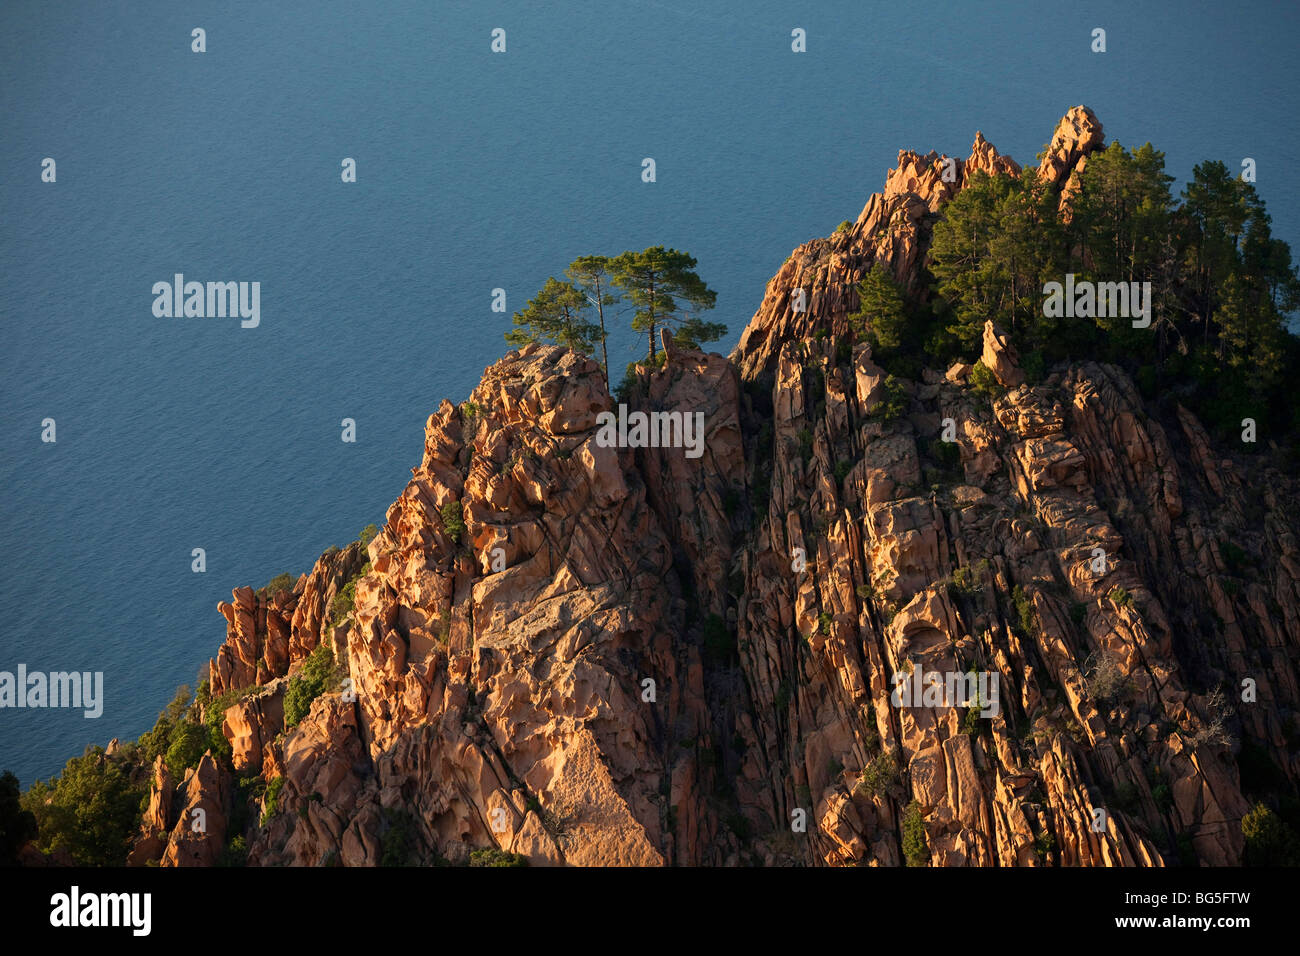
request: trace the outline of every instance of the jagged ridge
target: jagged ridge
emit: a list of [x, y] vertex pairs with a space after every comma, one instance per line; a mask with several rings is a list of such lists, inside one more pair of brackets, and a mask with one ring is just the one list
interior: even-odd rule
[[[424, 459], [368, 551], [372, 570], [356, 584], [356, 615], [337, 629], [321, 626], [331, 598], [364, 560], [357, 547], [324, 556], [290, 593], [267, 601], [242, 588], [225, 613], [228, 638], [211, 666], [213, 691], [254, 684], [262, 689], [225, 712], [237, 773], [283, 778], [279, 814], [251, 832], [250, 863], [380, 863], [397, 832], [413, 834], [413, 859], [463, 861], [472, 847], [501, 847], [539, 864], [904, 863], [904, 809], [920, 818], [932, 865], [1239, 863], [1242, 854], [1240, 748], [1263, 750], [1295, 788], [1295, 655], [1300, 639], [1295, 481], [1218, 450], [1185, 408], [1172, 423], [1153, 416], [1121, 369], [1081, 362], [992, 402], [967, 386], [965, 366], [906, 385], [905, 415], [881, 421], [886, 379], [865, 345], [847, 345], [855, 285], [874, 261], [887, 262], [903, 287], [916, 290], [933, 221], [974, 171], [1015, 175], [1020, 168], [980, 137], [948, 183], [946, 157], [906, 152], [850, 230], [800, 246], [776, 275], [731, 359], [673, 349], [663, 370], [642, 376], [638, 407], [705, 413], [706, 455], [689, 461], [677, 449], [612, 450], [594, 442], [596, 415], [612, 406], [595, 362], [560, 349], [531, 346], [494, 364], [464, 406], [443, 405], [427, 422]], [[160, 763], [138, 858], [208, 864], [221, 849], [232, 787], [208, 757], [175, 792]], [[909, 665], [933, 672], [976, 666], [1002, 675], [1002, 714], [968, 734], [964, 710], [890, 707], [890, 676]], [[323, 694], [300, 726], [282, 735], [284, 680], [323, 639], [346, 661], [357, 699]], [[1102, 127], [1085, 107], [1064, 117], [1039, 167], [1069, 200]], [[1257, 680], [1260, 699], [1229, 718], [1237, 750], [1216, 739], [1213, 684], [1236, 688], [1244, 676]], [[1104, 703], [1089, 691], [1088, 663], [1109, 657], [1129, 689]], [[984, 363], [1014, 386], [1016, 356], [987, 328]], [[1222, 542], [1229, 538], [1259, 566], [1255, 580], [1233, 586]], [[931, 442], [945, 417], [959, 426], [959, 463]], [[207, 801], [208, 835], [185, 830], [188, 809]], [[465, 536], [456, 541], [441, 509], [462, 502]], [[1095, 547], [1111, 557], [1104, 576], [1088, 570]], [[808, 291], [807, 313], [791, 311], [793, 289]], [[790, 831], [795, 809], [808, 813], [807, 834]], [[1096, 807], [1108, 810], [1101, 833], [1090, 828]], [[791, 570], [795, 548], [807, 555], [807, 571]]]

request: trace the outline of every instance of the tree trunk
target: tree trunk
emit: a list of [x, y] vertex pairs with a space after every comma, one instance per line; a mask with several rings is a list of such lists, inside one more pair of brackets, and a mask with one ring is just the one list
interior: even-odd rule
[[607, 393], [610, 391], [608, 357], [607, 353], [605, 320], [603, 310], [603, 291], [598, 277], [595, 281], [596, 296], [601, 333], [601, 340], [604, 374]]
[[657, 324], [655, 320], [655, 291], [654, 278], [652, 276], [649, 289], [650, 297], [649, 320], [649, 359], [650, 367], [653, 368], [656, 356], [656, 338]]

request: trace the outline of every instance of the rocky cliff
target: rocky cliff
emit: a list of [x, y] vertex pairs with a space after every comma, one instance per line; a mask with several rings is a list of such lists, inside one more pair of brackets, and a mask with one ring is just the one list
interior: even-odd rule
[[[426, 421], [423, 458], [375, 539], [324, 555], [292, 588], [268, 598], [242, 587], [221, 607], [228, 635], [210, 666], [211, 695], [245, 691], [221, 716], [235, 772], [211, 756], [177, 782], [159, 761], [135, 862], [210, 865], [239, 830], [253, 865], [466, 861], [475, 850], [500, 849], [542, 864], [1229, 865], [1242, 860], [1243, 775], [1266, 769], [1294, 794], [1300, 771], [1296, 656], [1300, 651], [1300, 535], [1296, 480], [1211, 440], [1191, 413], [1149, 409], [1124, 371], [1092, 362], [1058, 367], [1029, 388], [1000, 330], [986, 327], [983, 361], [1008, 388], [999, 398], [970, 387], [968, 366], [929, 370], [897, 394], [846, 324], [864, 271], [883, 261], [906, 289], [918, 288], [932, 225], [974, 171], [1013, 176], [1021, 168], [978, 135], [967, 160], [904, 152], [850, 229], [801, 245], [777, 273], [731, 358], [669, 349], [664, 369], [643, 375], [629, 401], [642, 411], [703, 413], [704, 455], [688, 459], [680, 448], [602, 448], [596, 416], [614, 407], [596, 362], [561, 348], [530, 346], [502, 357], [460, 407], [446, 402]], [[997, 715], [962, 706], [900, 707], [890, 702], [895, 674], [997, 674]], [[1079, 106], [1060, 122], [1038, 170], [1061, 188], [1064, 213], [1102, 125]], [[297, 724], [286, 728], [286, 693], [320, 643], [331, 646], [341, 673]], [[355, 601], [336, 624], [329, 611], [350, 581]], [[196, 807], [206, 809], [205, 834], [188, 825]]]

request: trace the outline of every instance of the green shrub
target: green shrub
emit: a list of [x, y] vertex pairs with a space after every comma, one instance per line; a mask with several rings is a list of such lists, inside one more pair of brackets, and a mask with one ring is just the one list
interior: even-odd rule
[[869, 752], [876, 751], [880, 744], [880, 737], [872, 719], [868, 715], [861, 732], [862, 745]]
[[1300, 866], [1300, 843], [1295, 833], [1273, 810], [1263, 803], [1258, 803], [1242, 817], [1241, 828], [1246, 841], [1245, 854], [1246, 862], [1253, 866]]
[[238, 778], [236, 782], [236, 805], [251, 799], [256, 800], [261, 798], [267, 790], [267, 782], [259, 775], [253, 775]]
[[371, 523], [366, 526], [360, 534], [358, 539], [362, 546], [363, 550], [368, 547], [369, 543], [378, 535], [378, 529], [375, 524]]
[[384, 810], [383, 815], [388, 826], [381, 838], [382, 851], [379, 865], [383, 867], [399, 867], [409, 865], [416, 846], [416, 830], [414, 818], [408, 812], [395, 810]]
[[1035, 853], [1041, 862], [1046, 862], [1049, 853], [1055, 849], [1056, 843], [1054, 836], [1050, 831], [1045, 830], [1035, 839]]
[[835, 228], [835, 233], [841, 233], [849, 231], [853, 225], [852, 221], [844, 220]]
[[69, 760], [60, 776], [34, 783], [19, 799], [20, 808], [30, 814], [37, 827], [37, 847], [45, 853], [65, 849], [77, 864], [83, 866], [124, 866], [130, 845], [138, 831], [143, 806], [148, 792], [132, 785], [128, 767], [121, 761], [108, 757], [102, 747], [92, 747], [81, 757]]
[[338, 626], [351, 616], [355, 607], [355, 592], [356, 578], [352, 578], [337, 592], [331, 601], [328, 613], [329, 620], [333, 626]]
[[235, 836], [223, 849], [222, 853], [216, 865], [220, 867], [243, 867], [247, 865], [248, 846], [244, 837], [241, 833]]
[[226, 832], [228, 836], [244, 833], [248, 829], [250, 814], [254, 809], [250, 804], [259, 802], [265, 793], [267, 785], [260, 775], [236, 776], [230, 815], [228, 819]]
[[308, 656], [298, 674], [291, 678], [284, 697], [284, 713], [286, 730], [295, 727], [309, 712], [312, 702], [320, 695], [339, 684], [340, 676], [335, 664], [332, 649], [326, 644], [320, 644]]
[[142, 761], [146, 766], [150, 766], [158, 756], [166, 754], [171, 745], [172, 734], [177, 726], [189, 716], [191, 709], [191, 692], [188, 685], [181, 685], [177, 690], [172, 700], [159, 715], [153, 728], [141, 736], [138, 740]]
[[449, 501], [439, 509], [444, 531], [454, 544], [459, 543], [461, 536], [465, 530], [462, 513], [462, 506], [460, 501]]
[[960, 566], [954, 570], [950, 578], [949, 593], [955, 597], [972, 598], [982, 590], [982, 586], [979, 582], [975, 569], [968, 566]]
[[286, 778], [277, 775], [270, 783], [265, 790], [264, 807], [260, 820], [260, 826], [265, 827], [272, 817], [279, 812], [278, 800]]
[[527, 858], [520, 854], [506, 852], [494, 848], [489, 849], [476, 849], [471, 851], [469, 867], [527, 867]]
[[929, 858], [928, 842], [920, 806], [915, 800], [905, 808], [902, 819], [902, 847], [907, 867], [921, 867], [927, 865]]
[[880, 753], [870, 761], [863, 770], [855, 789], [856, 794], [874, 797], [883, 795], [887, 790], [901, 782], [901, 771], [897, 760], [893, 753]]
[[271, 600], [280, 593], [286, 591], [292, 592], [295, 582], [294, 578], [287, 572], [276, 576], [265, 586], [256, 592], [257, 596], [267, 601]]
[[829, 637], [832, 632], [833, 620], [832, 615], [824, 611], [819, 614], [818, 621], [818, 626], [820, 633], [824, 636]]
[[867, 416], [868, 419], [885, 423], [893, 422], [903, 417], [907, 410], [908, 400], [906, 388], [901, 381], [892, 374], [887, 374], [882, 384], [883, 394], [880, 401]]
[[196, 767], [209, 747], [209, 736], [206, 728], [187, 720], [181, 722], [174, 730], [165, 758], [166, 767], [178, 784], [187, 769]]
[[1007, 390], [1000, 384], [992, 372], [981, 360], [977, 360], [973, 366], [968, 379], [969, 384], [975, 391], [992, 399], [1000, 398]]
[[232, 754], [231, 747], [222, 730], [225, 711], [257, 688], [253, 687], [227, 690], [216, 698], [210, 698], [204, 705], [202, 712], [208, 747], [216, 758], [228, 765]]
[[355, 593], [357, 582], [363, 577], [369, 574], [372, 569], [371, 563], [367, 562], [360, 569], [335, 595], [331, 602], [328, 614], [331, 625], [336, 627], [342, 624], [353, 614], [355, 607]]
[[852, 469], [854, 463], [850, 460], [842, 459], [835, 464], [834, 475], [837, 483], [842, 483]]
[[894, 278], [890, 269], [884, 263], [876, 263], [863, 277], [856, 288], [859, 302], [857, 310], [846, 316], [848, 324], [857, 337], [866, 339], [870, 344], [876, 361], [883, 364], [884, 359], [895, 356], [913, 340], [913, 330], [903, 291]]
[[1123, 587], [1116, 586], [1109, 592], [1108, 596], [1112, 602], [1121, 607], [1127, 607], [1132, 605], [1133, 601], [1131, 594]]
[[1013, 590], [1012, 598], [1016, 615], [1016, 622], [1013, 626], [1018, 627], [1020, 635], [1023, 639], [1031, 639], [1036, 629], [1037, 619], [1032, 600], [1020, 585], [1016, 585]]

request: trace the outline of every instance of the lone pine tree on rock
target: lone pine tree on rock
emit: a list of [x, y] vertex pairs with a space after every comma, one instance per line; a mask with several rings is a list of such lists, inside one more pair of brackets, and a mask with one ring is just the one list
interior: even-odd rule
[[524, 309], [514, 314], [513, 321], [515, 328], [505, 334], [506, 340], [511, 344], [520, 346], [533, 342], [548, 340], [582, 353], [591, 353], [601, 328], [587, 319], [588, 300], [585, 294], [571, 283], [551, 277]]
[[609, 388], [609, 371], [606, 341], [605, 307], [616, 303], [619, 299], [612, 291], [612, 277], [609, 270], [610, 257], [595, 255], [576, 258], [566, 270], [566, 274], [575, 286], [597, 310], [602, 358], [607, 392]]
[[859, 309], [848, 316], [849, 323], [856, 333], [866, 338], [871, 343], [874, 354], [881, 355], [897, 349], [903, 344], [908, 328], [908, 323], [904, 300], [898, 285], [891, 277], [886, 266], [876, 263], [858, 284]]
[[716, 297], [694, 270], [697, 261], [687, 253], [654, 245], [640, 252], [626, 251], [608, 263], [614, 284], [622, 289], [634, 307], [632, 328], [648, 337], [647, 363], [652, 366], [657, 363], [658, 329], [662, 326], [673, 330], [674, 343], [684, 348], [698, 348], [701, 344], [718, 340], [727, 330], [724, 324], [703, 321], [696, 314], [714, 306]]

